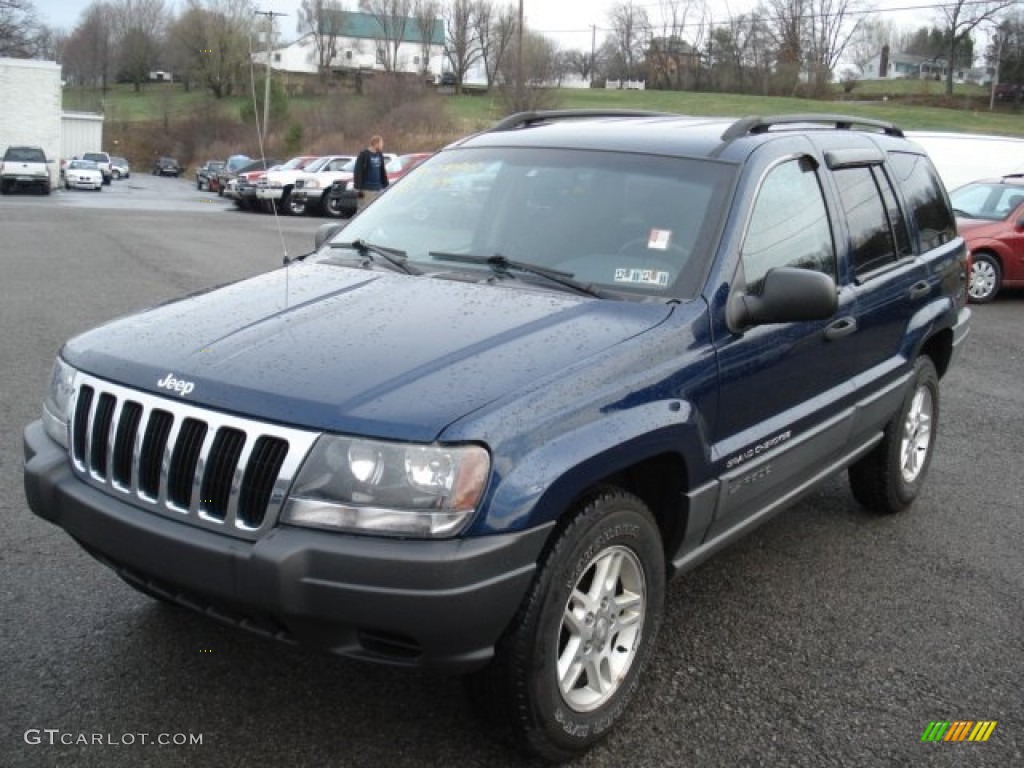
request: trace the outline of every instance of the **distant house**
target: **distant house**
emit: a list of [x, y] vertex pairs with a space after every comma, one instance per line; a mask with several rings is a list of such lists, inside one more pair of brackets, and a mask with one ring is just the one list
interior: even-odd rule
[[[888, 46], [883, 46], [881, 52], [867, 63], [862, 71], [862, 78], [867, 79], [900, 79], [945, 80], [949, 71], [948, 60], [942, 56], [931, 57], [891, 52]], [[954, 68], [953, 75], [954, 82], [965, 83], [986, 84], [991, 82], [991, 70], [984, 68], [971, 68], [962, 66]]]
[[[342, 11], [326, 15], [321, 20], [321, 31], [334, 32], [334, 55], [329, 65], [332, 72], [385, 70], [385, 62], [390, 53], [387, 49], [395, 38], [400, 39], [393, 69], [398, 72], [424, 74], [439, 78], [443, 71], [444, 23], [442, 19], [435, 19], [425, 38], [417, 19], [388, 17], [383, 19], [373, 14]], [[271, 69], [285, 72], [314, 74], [318, 72], [319, 58], [315, 34], [308, 33], [289, 44], [271, 51]], [[266, 52], [253, 53], [254, 63], [266, 64]], [[387, 29], [401, 32], [388, 34]]]
[[652, 38], [646, 51], [647, 81], [651, 87], [665, 89], [688, 87], [693, 81], [700, 64], [700, 55], [691, 44], [676, 36]]

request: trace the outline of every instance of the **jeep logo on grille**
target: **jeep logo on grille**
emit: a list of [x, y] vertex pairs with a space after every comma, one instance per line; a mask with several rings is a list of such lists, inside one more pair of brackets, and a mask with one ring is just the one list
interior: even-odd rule
[[157, 386], [166, 389], [176, 392], [182, 397], [186, 396], [192, 392], [195, 386], [193, 382], [176, 378], [173, 373], [169, 372], [164, 378], [157, 381]]

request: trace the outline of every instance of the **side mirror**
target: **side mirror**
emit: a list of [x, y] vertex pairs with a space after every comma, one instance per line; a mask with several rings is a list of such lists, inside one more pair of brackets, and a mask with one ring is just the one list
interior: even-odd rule
[[314, 248], [317, 250], [326, 242], [330, 240], [347, 225], [348, 222], [331, 222], [320, 225], [316, 230], [314, 240], [315, 244]]
[[754, 325], [820, 320], [828, 319], [836, 312], [838, 305], [838, 289], [835, 282], [830, 276], [818, 271], [789, 267], [771, 269], [765, 276], [761, 293], [757, 295], [736, 291], [728, 298], [727, 315], [729, 327], [735, 331]]

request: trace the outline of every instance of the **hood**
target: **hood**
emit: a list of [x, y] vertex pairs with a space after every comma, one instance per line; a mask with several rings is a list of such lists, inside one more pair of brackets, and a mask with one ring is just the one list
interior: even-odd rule
[[319, 264], [296, 265], [118, 320], [73, 339], [64, 347], [64, 358], [72, 365], [93, 375], [155, 394], [280, 423], [316, 429], [422, 441], [431, 441], [450, 423], [492, 401], [643, 332], [665, 320], [672, 308], [664, 304], [598, 300], [506, 284], [495, 286]]

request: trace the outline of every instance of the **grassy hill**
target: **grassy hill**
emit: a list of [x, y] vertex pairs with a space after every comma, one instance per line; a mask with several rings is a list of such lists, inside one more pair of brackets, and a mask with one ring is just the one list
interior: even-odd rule
[[[952, 98], [945, 97], [942, 84], [930, 81], [889, 81], [857, 84], [850, 94], [837, 87], [833, 101], [695, 92], [563, 89], [550, 93], [559, 108], [593, 108], [654, 110], [696, 115], [735, 116], [809, 112], [845, 114], [890, 121], [906, 129], [980, 133], [1024, 137], [1024, 115], [1001, 106], [989, 112], [987, 90], [976, 86], [958, 85]], [[409, 111], [406, 104], [397, 105], [394, 113], [381, 117], [380, 105], [348, 91], [334, 91], [325, 96], [288, 97], [286, 117], [271, 123], [280, 130], [269, 138], [273, 153], [353, 151], [361, 146], [368, 131], [380, 130], [396, 139], [391, 145], [403, 151], [430, 150], [466, 133], [485, 127], [506, 114], [500, 100], [495, 94], [449, 95], [426, 94], [419, 110]], [[136, 93], [130, 85], [117, 85], [104, 94], [88, 89], [65, 89], [64, 108], [104, 112], [107, 118], [105, 142], [118, 144], [121, 152], [141, 163], [154, 154], [178, 154], [185, 163], [225, 154], [253, 142], [248, 138], [255, 131], [242, 120], [243, 107], [252, 103], [248, 94], [217, 100], [201, 89], [185, 92], [179, 84], [153, 83]], [[430, 123], [430, 130], [417, 132], [417, 127]]]

